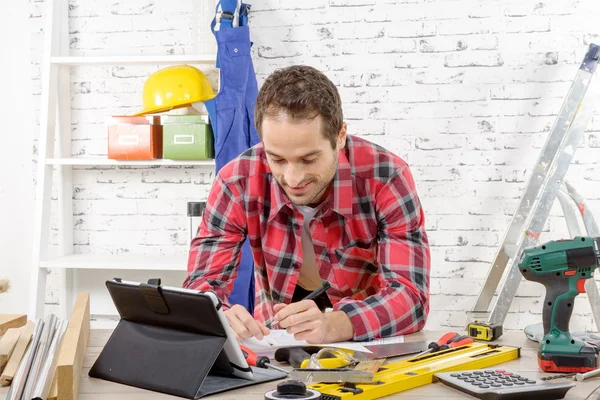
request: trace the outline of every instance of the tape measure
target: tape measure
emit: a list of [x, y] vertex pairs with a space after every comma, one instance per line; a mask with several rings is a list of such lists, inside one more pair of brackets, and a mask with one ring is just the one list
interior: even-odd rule
[[498, 339], [503, 333], [502, 325], [498, 324], [490, 324], [476, 321], [473, 323], [468, 324], [467, 329], [468, 334], [472, 337], [477, 340], [492, 341]]

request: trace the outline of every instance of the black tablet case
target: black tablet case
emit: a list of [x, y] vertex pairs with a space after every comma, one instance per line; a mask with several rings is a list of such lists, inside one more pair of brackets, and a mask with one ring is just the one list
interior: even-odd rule
[[233, 369], [223, 348], [226, 341], [226, 334], [211, 299], [202, 295], [161, 290], [160, 280], [151, 280], [137, 287], [114, 281], [107, 281], [106, 286], [121, 318], [117, 326], [89, 372], [89, 376], [190, 399], [195, 399], [233, 389], [285, 378], [285, 374], [274, 370], [251, 367], [254, 378], [250, 380], [232, 376]]

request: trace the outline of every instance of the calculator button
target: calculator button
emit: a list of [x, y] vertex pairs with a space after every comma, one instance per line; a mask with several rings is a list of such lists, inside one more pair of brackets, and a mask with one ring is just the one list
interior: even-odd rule
[[502, 387], [502, 385], [497, 383], [494, 383], [490, 385], [493, 387]]
[[473, 374], [480, 375], [484, 373], [481, 371], [474, 371]]
[[513, 384], [509, 382], [504, 382], [503, 385], [506, 386], [513, 386]]
[[480, 388], [485, 389], [485, 388], [489, 388], [491, 386], [485, 385], [481, 385]]
[[457, 377], [461, 375], [457, 373], [456, 373], [454, 373], [449, 376], [453, 377]]
[[462, 380], [468, 379], [468, 376], [458, 376], [457, 379]]
[[529, 380], [525, 382], [528, 384], [534, 384], [537, 382], [533, 380]]
[[465, 380], [464, 381], [464, 382], [471, 383], [475, 382], [475, 380], [473, 379], [467, 379]]
[[473, 374], [470, 372], [465, 372], [463, 373], [462, 374], [462, 375], [466, 376], [470, 376]]
[[525, 385], [525, 382], [519, 381], [514, 382], [515, 385]]

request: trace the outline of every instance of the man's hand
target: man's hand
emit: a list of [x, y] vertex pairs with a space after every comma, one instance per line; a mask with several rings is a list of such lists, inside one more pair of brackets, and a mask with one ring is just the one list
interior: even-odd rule
[[262, 340], [264, 335], [268, 335], [270, 331], [266, 326], [256, 321], [243, 306], [237, 304], [232, 306], [229, 310], [224, 311], [229, 323], [236, 335], [236, 339], [247, 339], [255, 336], [258, 340]]
[[309, 343], [330, 343], [351, 340], [355, 332], [349, 318], [344, 312], [338, 311], [327, 313], [322, 313], [313, 300], [305, 300], [291, 304], [276, 304], [274, 307], [275, 314], [274, 321], [278, 321], [281, 328], [285, 328], [288, 333], [294, 334], [295, 339], [300, 340], [305, 340]]

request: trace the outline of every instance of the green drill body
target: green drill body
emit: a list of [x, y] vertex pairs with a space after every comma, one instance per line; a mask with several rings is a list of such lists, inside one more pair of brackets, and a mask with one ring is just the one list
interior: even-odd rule
[[568, 240], [551, 241], [524, 251], [519, 264], [520, 270], [525, 279], [541, 283], [546, 287], [546, 294], [543, 306], [543, 315], [544, 337], [539, 346], [538, 357], [539, 366], [545, 371], [554, 372], [586, 372], [597, 368], [598, 349], [580, 340], [573, 338], [569, 330], [569, 323], [573, 310], [575, 297], [580, 293], [584, 293], [586, 280], [592, 278], [594, 273], [600, 262], [598, 246], [600, 242], [600, 238], [580, 237]]

